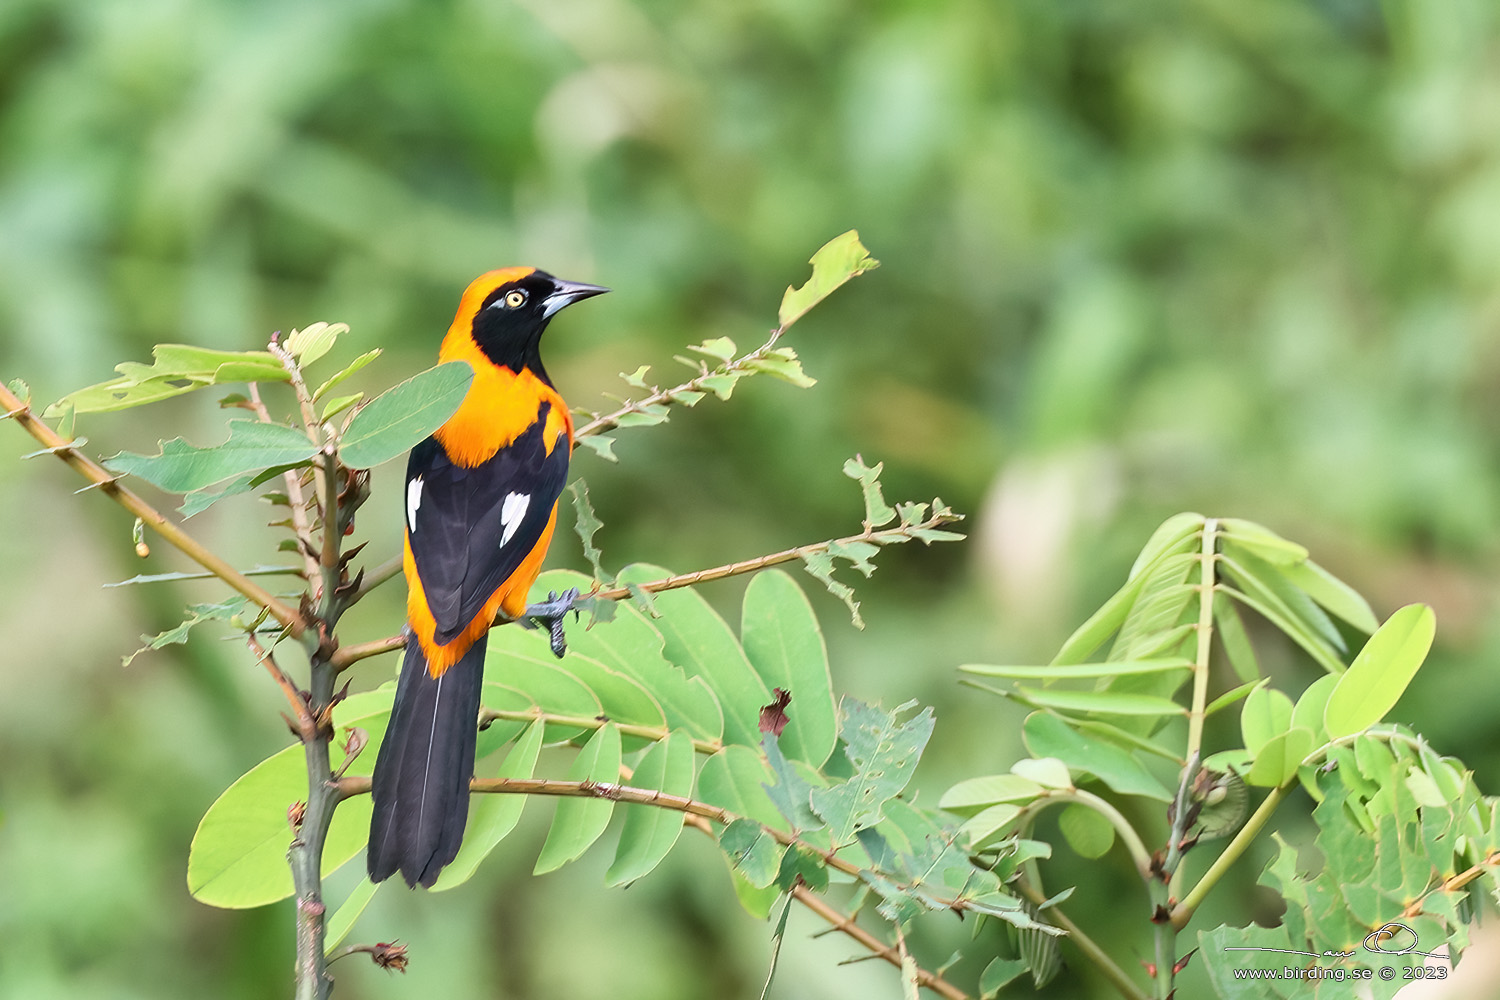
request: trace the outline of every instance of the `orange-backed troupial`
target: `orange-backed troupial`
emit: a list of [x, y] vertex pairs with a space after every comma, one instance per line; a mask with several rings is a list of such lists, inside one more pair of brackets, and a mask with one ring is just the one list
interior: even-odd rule
[[527, 599], [554, 531], [557, 501], [564, 485], [572, 444], [571, 415], [543, 369], [538, 343], [552, 316], [569, 304], [608, 290], [599, 286], [563, 281], [531, 267], [495, 270], [476, 279], [465, 292], [440, 350], [440, 361], [467, 361], [475, 375], [462, 405], [445, 424], [410, 452], [404, 498], [409, 635], [389, 725], [377, 758], [372, 781], [373, 811], [368, 856], [369, 877], [377, 883], [399, 870], [410, 885], [430, 886], [459, 850], [467, 818], [487, 632], [495, 620], [536, 619], [552, 626], [557, 649], [561, 618], [572, 597], [528, 607]]

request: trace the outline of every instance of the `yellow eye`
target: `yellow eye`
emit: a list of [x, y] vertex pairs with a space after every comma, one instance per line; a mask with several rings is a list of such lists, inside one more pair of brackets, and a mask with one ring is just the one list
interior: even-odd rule
[[512, 309], [517, 308], [524, 304], [527, 297], [525, 292], [520, 290], [512, 290], [506, 294], [504, 301], [507, 307]]

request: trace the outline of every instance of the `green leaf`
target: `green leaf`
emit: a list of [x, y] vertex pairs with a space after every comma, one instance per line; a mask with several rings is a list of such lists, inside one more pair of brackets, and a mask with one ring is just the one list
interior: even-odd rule
[[982, 850], [992, 845], [997, 840], [1009, 835], [1016, 819], [1022, 814], [1022, 807], [1012, 803], [999, 803], [980, 811], [963, 824], [959, 831], [960, 837], [968, 843], [973, 850]]
[[[770, 688], [762, 681], [730, 627], [695, 588], [681, 588], [656, 594], [654, 599], [659, 616], [653, 622], [662, 637], [664, 655], [692, 676], [700, 677], [711, 688], [724, 711], [724, 741], [758, 747], [761, 736], [758, 726], [760, 708], [772, 700]], [[641, 582], [673, 576], [669, 569], [637, 563], [621, 571], [620, 582]]]
[[1145, 583], [1145, 576], [1136, 576], [1113, 595], [1068, 638], [1053, 660], [1053, 664], [1064, 665], [1080, 663], [1103, 645], [1106, 640], [1122, 626]]
[[602, 583], [612, 582], [612, 578], [602, 567], [602, 552], [595, 544], [594, 537], [603, 526], [596, 514], [589, 499], [587, 483], [580, 477], [568, 486], [575, 513], [575, 530], [581, 542], [584, 555], [593, 569], [595, 579]]
[[1286, 540], [1269, 529], [1254, 522], [1237, 518], [1220, 518], [1219, 523], [1223, 531], [1223, 538], [1251, 551], [1261, 559], [1279, 567], [1287, 567], [1306, 562], [1309, 556], [1308, 550], [1299, 544]]
[[1288, 696], [1277, 689], [1266, 687], [1260, 687], [1251, 691], [1246, 698], [1241, 715], [1241, 730], [1245, 747], [1253, 757], [1272, 739], [1290, 729], [1293, 710], [1293, 704]]
[[[684, 827], [681, 814], [670, 810], [643, 805], [627, 807], [614, 862], [606, 872], [606, 884], [613, 886], [631, 883], [654, 870], [673, 848]], [[668, 794], [688, 798], [692, 796], [694, 780], [694, 749], [690, 738], [681, 733], [672, 733], [664, 740], [651, 746], [636, 765], [631, 781], [631, 785], [663, 791]]]
[[734, 341], [728, 337], [709, 338], [699, 345], [691, 346], [688, 349], [694, 352], [713, 357], [726, 364], [733, 359], [737, 353], [737, 347]]
[[318, 322], [299, 330], [295, 330], [285, 339], [285, 348], [298, 359], [300, 365], [304, 367], [315, 362], [326, 354], [333, 346], [338, 336], [348, 331], [348, 325], [343, 323], [330, 324], [325, 322]]
[[473, 378], [473, 371], [465, 362], [449, 362], [424, 371], [391, 388], [364, 406], [348, 424], [339, 446], [340, 459], [351, 469], [366, 469], [403, 455], [435, 431], [452, 416], [463, 402]]
[[[307, 770], [302, 746], [293, 744], [263, 761], [232, 784], [208, 809], [195, 832], [189, 851], [187, 881], [190, 894], [202, 903], [223, 908], [249, 908], [268, 904], [291, 896], [294, 886], [285, 858], [293, 834], [288, 822], [288, 809], [307, 796]], [[359, 796], [342, 802], [332, 817], [320, 869], [325, 877], [359, 853], [368, 839], [371, 810], [370, 796]], [[389, 719], [390, 691], [351, 697], [334, 711], [336, 726], [358, 725], [369, 733], [367, 748], [347, 769], [349, 775], [368, 776], [374, 766], [375, 749]], [[331, 765], [337, 769], [344, 760], [340, 743], [330, 746]]]
[[[472, 877], [479, 865], [517, 825], [528, 800], [528, 795], [495, 793], [471, 795], [468, 821], [460, 849], [453, 862], [443, 869], [431, 890], [443, 891], [464, 883]], [[527, 779], [533, 776], [544, 736], [546, 725], [539, 719], [529, 726], [522, 737], [510, 750], [495, 777]]]
[[1113, 845], [1116, 831], [1109, 821], [1091, 808], [1075, 803], [1065, 807], [1058, 816], [1059, 828], [1073, 850], [1082, 857], [1092, 860], [1105, 856]]
[[[559, 799], [551, 828], [534, 867], [533, 874], [540, 875], [557, 869], [581, 856], [604, 832], [613, 813], [615, 803], [609, 799], [580, 797]], [[619, 730], [612, 722], [600, 728], [579, 753], [566, 775], [569, 780], [612, 784], [620, 781], [621, 745]]]
[[745, 654], [766, 688], [779, 688], [791, 695], [789, 722], [778, 739], [785, 755], [820, 769], [831, 755], [838, 735], [838, 719], [822, 633], [807, 597], [791, 576], [777, 569], [756, 574], [746, 589], [742, 609], [741, 638]]
[[22, 406], [29, 406], [31, 401], [31, 391], [29, 386], [23, 379], [17, 378], [10, 380], [7, 384], [7, 388]]
[[617, 462], [618, 458], [613, 451], [614, 438], [605, 435], [593, 434], [576, 437], [575, 443], [584, 445], [606, 461]]
[[761, 754], [745, 746], [731, 745], [710, 756], [703, 763], [699, 773], [697, 795], [700, 800], [740, 816], [750, 818], [768, 826], [783, 826], [785, 822], [765, 789], [772, 782], [773, 776]]
[[221, 603], [189, 605], [188, 617], [176, 626], [151, 637], [143, 635], [139, 638], [147, 645], [123, 658], [122, 665], [128, 667], [139, 654], [148, 650], [160, 649], [169, 644], [182, 644], [186, 642], [193, 627], [206, 621], [228, 621], [235, 616], [244, 613], [249, 604], [248, 597], [233, 597]]
[[768, 765], [776, 778], [775, 783], [764, 786], [767, 793], [780, 813], [791, 825], [794, 830], [805, 830], [820, 827], [818, 817], [812, 812], [810, 801], [812, 786], [798, 774], [782, 753], [775, 733], [767, 733], [762, 740], [762, 747]]
[[379, 884], [371, 882], [368, 876], [364, 876], [337, 910], [329, 917], [325, 933], [324, 949], [325, 955], [330, 954], [348, 935], [356, 921], [366, 908], [379, 888]]
[[1201, 533], [1205, 523], [1205, 516], [1194, 513], [1180, 513], [1169, 518], [1153, 532], [1132, 566], [1127, 579], [1134, 580], [1151, 566], [1165, 558], [1201, 549]]
[[1027, 717], [1023, 725], [1023, 736], [1027, 749], [1034, 757], [1059, 759], [1070, 768], [1091, 774], [1120, 794], [1140, 795], [1169, 803], [1174, 795], [1129, 752], [1104, 740], [1086, 738], [1054, 714], [1037, 712]]
[[1021, 959], [994, 958], [986, 967], [980, 978], [979, 985], [981, 1000], [991, 1000], [999, 994], [1002, 989], [1027, 970], [1027, 963]]
[[988, 665], [966, 664], [959, 667], [961, 671], [978, 675], [1019, 679], [1036, 679], [1051, 680], [1105, 677], [1135, 674], [1144, 674], [1193, 668], [1193, 661], [1178, 657], [1172, 658], [1059, 665]]
[[1037, 707], [1052, 708], [1060, 710], [1132, 716], [1186, 715], [1185, 709], [1170, 699], [1156, 696], [1107, 691], [1069, 691], [1031, 688], [1017, 685], [1014, 697], [1023, 703]]
[[1046, 788], [1067, 789], [1074, 787], [1068, 767], [1060, 759], [1050, 758], [1024, 758], [1016, 762], [1012, 767], [1012, 772], [1019, 776], [1036, 782]]
[[883, 463], [878, 462], [872, 467], [866, 466], [861, 457], [857, 456], [846, 461], [843, 470], [845, 475], [857, 481], [860, 485], [864, 498], [865, 514], [864, 521], [867, 527], [880, 527], [897, 518], [897, 512], [885, 501], [879, 481], [879, 477], [883, 469]]
[[353, 394], [335, 397], [329, 400], [324, 407], [320, 419], [325, 422], [360, 402], [365, 397], [363, 391]]
[[1324, 675], [1308, 686], [1296, 702], [1290, 721], [1290, 726], [1303, 728], [1313, 733], [1319, 743], [1326, 742], [1327, 734], [1323, 724], [1328, 700], [1339, 679], [1332, 675]]
[[737, 370], [723, 371], [701, 376], [696, 383], [713, 392], [718, 399], [727, 400], [731, 398], [735, 385], [745, 373]]
[[113, 472], [134, 475], [168, 492], [189, 493], [241, 474], [274, 466], [297, 464], [312, 459], [318, 448], [303, 432], [281, 425], [249, 420], [230, 420], [230, 436], [224, 444], [208, 448], [194, 448], [179, 437], [162, 443], [161, 453], [152, 457], [123, 451], [103, 462]]
[[792, 348], [775, 348], [761, 356], [750, 358], [743, 362], [743, 367], [748, 370], [769, 375], [801, 388], [809, 388], [815, 385], [817, 380], [805, 374], [800, 361]]
[[1335, 739], [1358, 732], [1380, 721], [1396, 703], [1425, 659], [1435, 635], [1436, 622], [1434, 612], [1427, 605], [1413, 604], [1397, 610], [1372, 636], [1337, 683], [1328, 700], [1324, 720], [1328, 737]]
[[1031, 778], [1012, 773], [971, 778], [960, 782], [948, 790], [939, 801], [939, 807], [963, 816], [973, 815], [997, 803], [1008, 802], [1028, 802], [1043, 794], [1044, 786]]
[[770, 886], [776, 881], [785, 847], [768, 834], [759, 823], [747, 818], [738, 818], [723, 829], [719, 838], [719, 845], [734, 867], [752, 887], [763, 888]]
[[1237, 578], [1247, 592], [1299, 621], [1330, 648], [1342, 652], [1345, 646], [1343, 637], [1326, 613], [1304, 592], [1287, 578], [1284, 567], [1262, 559], [1259, 555], [1227, 540], [1221, 556], [1221, 564], [1231, 577]]
[[903, 722], [898, 717], [917, 703], [908, 702], [889, 713], [846, 697], [841, 704], [843, 723], [840, 734], [845, 742], [845, 754], [856, 772], [848, 780], [825, 789], [814, 789], [811, 795], [812, 808], [832, 829], [832, 842], [836, 847], [848, 843], [856, 830], [877, 822], [882, 815], [884, 803], [901, 792], [909, 781], [933, 728], [934, 722], [931, 709], [927, 708]]
[[1312, 751], [1315, 745], [1313, 734], [1306, 729], [1292, 728], [1276, 734], [1254, 751], [1254, 761], [1244, 780], [1249, 784], [1264, 787], [1281, 787], [1293, 778], [1302, 762]]
[[854, 599], [854, 589], [834, 579], [832, 575], [835, 568], [832, 555], [826, 552], [811, 551], [802, 553], [801, 557], [805, 571], [822, 582], [830, 594], [844, 602], [849, 609], [854, 627], [864, 629], [864, 623], [859, 614], [859, 602]]
[[1213, 598], [1213, 619], [1217, 629], [1217, 635], [1237, 676], [1244, 682], [1254, 682], [1260, 678], [1261, 671], [1258, 659], [1242, 620], [1232, 599], [1216, 588]]
[[[515, 635], [520, 629], [496, 629], [491, 632], [485, 660], [485, 682], [481, 695], [487, 708], [510, 707], [495, 704], [497, 693], [508, 690], [520, 693], [529, 706], [549, 714], [571, 718], [592, 719], [605, 713], [600, 698], [562, 661], [536, 656], [527, 646], [528, 635]], [[573, 726], [551, 725], [546, 742], [558, 742], [574, 740], [593, 730]]]
[[207, 509], [220, 500], [252, 491], [262, 481], [262, 473], [252, 470], [230, 480], [217, 490], [211, 491], [204, 489], [194, 491], [187, 494], [178, 509], [184, 519], [191, 517]]
[[287, 381], [290, 376], [277, 358], [265, 351], [241, 352], [214, 350], [186, 345], [162, 344], [153, 348], [153, 365], [128, 362], [115, 366], [121, 377], [75, 391], [47, 408], [43, 415], [52, 418], [70, 409], [77, 413], [107, 412], [120, 410], [169, 398], [209, 385], [251, 381]]
[[809, 259], [813, 267], [812, 277], [799, 288], [788, 287], [780, 306], [778, 321], [784, 331], [835, 290], [850, 279], [878, 266], [878, 262], [869, 256], [868, 250], [860, 243], [857, 231], [851, 230], [829, 241]]
[[[682, 669], [668, 662], [663, 655], [664, 640], [660, 631], [634, 606], [621, 606], [612, 620], [598, 623], [587, 629], [571, 628], [568, 633], [569, 653], [587, 656], [633, 679], [661, 705], [669, 728], [685, 730], [695, 738], [708, 741], [721, 740], [724, 730], [723, 710], [713, 692], [701, 678], [688, 676]], [[544, 599], [548, 592], [561, 592], [574, 587], [585, 593], [592, 586], [589, 578], [576, 572], [551, 571], [541, 575], [532, 591], [532, 601]]]
[[1366, 634], [1374, 633], [1379, 624], [1368, 602], [1354, 589], [1311, 560], [1283, 569], [1284, 576], [1325, 609]]
[[329, 391], [373, 361], [381, 354], [381, 350], [377, 348], [364, 353], [355, 358], [350, 364], [320, 385], [313, 395], [315, 401], [320, 399]]

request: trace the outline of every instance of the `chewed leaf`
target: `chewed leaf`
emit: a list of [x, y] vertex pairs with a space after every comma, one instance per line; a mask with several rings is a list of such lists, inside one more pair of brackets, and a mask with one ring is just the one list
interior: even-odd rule
[[845, 462], [844, 474], [860, 483], [863, 494], [865, 510], [865, 521], [869, 526], [878, 527], [888, 523], [897, 517], [897, 511], [885, 502], [879, 481], [879, 477], [883, 469], [883, 463], [878, 462], [872, 467], [866, 466], [859, 455]]
[[161, 453], [153, 456], [124, 452], [105, 460], [106, 467], [115, 472], [135, 475], [168, 492], [189, 493], [242, 473], [307, 461], [317, 453], [317, 446], [302, 432], [282, 425], [249, 420], [230, 420], [230, 438], [221, 446], [197, 448], [178, 438], [163, 443]]
[[814, 254], [810, 261], [813, 267], [812, 277], [799, 288], [788, 287], [781, 304], [778, 319], [783, 330], [789, 327], [835, 290], [852, 278], [878, 266], [878, 261], [870, 257], [868, 250], [860, 243], [857, 230], [850, 230], [828, 242]]
[[390, 389], [370, 402], [352, 418], [340, 444], [340, 458], [349, 468], [366, 469], [403, 455], [446, 422], [463, 402], [473, 378], [473, 370], [464, 362], [449, 362], [420, 373]]
[[612, 582], [612, 576], [605, 571], [602, 565], [602, 553], [594, 541], [594, 536], [603, 526], [590, 503], [587, 483], [580, 477], [569, 486], [568, 491], [572, 494], [575, 513], [575, 530], [581, 542], [584, 556], [593, 568], [595, 579], [602, 583]]
[[266, 351], [237, 352], [207, 349], [188, 345], [162, 344], [153, 348], [153, 363], [149, 365], [126, 361], [115, 368], [120, 377], [75, 391], [47, 408], [43, 416], [57, 417], [70, 408], [79, 413], [116, 411], [168, 398], [209, 385], [253, 381], [286, 381], [290, 376], [277, 358]]
[[856, 772], [849, 780], [825, 789], [814, 789], [811, 794], [812, 810], [829, 824], [834, 845], [846, 844], [857, 830], [877, 822], [882, 817], [884, 804], [903, 790], [910, 779], [934, 726], [932, 711], [928, 708], [904, 721], [898, 721], [900, 715], [916, 703], [911, 701], [888, 713], [853, 699], [846, 698], [842, 704], [843, 716], [841, 734], [845, 742], [845, 753]]

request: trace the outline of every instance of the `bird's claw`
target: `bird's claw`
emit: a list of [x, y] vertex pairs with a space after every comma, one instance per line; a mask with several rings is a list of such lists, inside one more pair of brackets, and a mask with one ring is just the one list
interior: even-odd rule
[[579, 595], [578, 588], [571, 588], [559, 596], [554, 592], [549, 592], [546, 602], [529, 605], [521, 622], [526, 627], [546, 626], [550, 635], [550, 648], [556, 657], [561, 658], [566, 654], [566, 642], [563, 624], [566, 613], [571, 610]]

